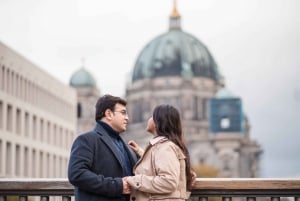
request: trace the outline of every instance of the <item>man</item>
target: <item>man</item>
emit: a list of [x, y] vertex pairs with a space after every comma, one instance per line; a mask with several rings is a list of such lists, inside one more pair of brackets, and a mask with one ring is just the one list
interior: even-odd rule
[[132, 169], [137, 160], [137, 156], [133, 152], [118, 135], [125, 130], [129, 120], [126, 109], [126, 101], [117, 96], [105, 95], [98, 99], [96, 106], [96, 111], [95, 115], [96, 125], [94, 129], [77, 137], [72, 145], [68, 170], [68, 178], [71, 184], [75, 185], [75, 201], [125, 201], [129, 200], [130, 189], [124, 177], [132, 175]]

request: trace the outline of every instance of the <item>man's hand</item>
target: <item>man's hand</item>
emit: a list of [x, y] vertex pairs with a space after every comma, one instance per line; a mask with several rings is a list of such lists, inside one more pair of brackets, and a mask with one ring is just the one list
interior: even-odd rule
[[123, 190], [122, 194], [130, 194], [131, 192], [130, 186], [127, 181], [126, 177], [124, 177], [123, 179], [122, 177], [123, 186]]

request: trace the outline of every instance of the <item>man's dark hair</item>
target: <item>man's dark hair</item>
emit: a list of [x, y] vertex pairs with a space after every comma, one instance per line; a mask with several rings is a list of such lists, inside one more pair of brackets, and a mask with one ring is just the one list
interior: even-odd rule
[[117, 103], [121, 104], [122, 105], [126, 106], [127, 102], [123, 99], [119, 97], [114, 96], [107, 94], [99, 98], [97, 102], [95, 108], [96, 106], [95, 119], [96, 121], [99, 120], [105, 116], [105, 112], [108, 108], [109, 109], [112, 111], [114, 111], [114, 108]]

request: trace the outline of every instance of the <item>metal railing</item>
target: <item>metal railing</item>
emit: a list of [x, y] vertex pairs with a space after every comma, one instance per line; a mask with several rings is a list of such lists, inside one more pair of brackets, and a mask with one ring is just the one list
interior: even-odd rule
[[[258, 198], [267, 198], [272, 201], [280, 201], [280, 198], [284, 197], [288, 198], [292, 198], [296, 201], [300, 201], [300, 179], [279, 179], [271, 178], [273, 179], [257, 178], [253, 179], [231, 178], [212, 178], [206, 179], [198, 177], [193, 188], [191, 200], [207, 201], [211, 197], [220, 197], [224, 201], [230, 201], [234, 198], [239, 197], [245, 198], [248, 201], [254, 201]], [[39, 196], [41, 201], [48, 201], [51, 196], [60, 196], [62, 201], [70, 201], [74, 194], [74, 187], [69, 183], [67, 179], [51, 179], [37, 178], [24, 179], [10, 178], [12, 179], [0, 178], [0, 201], [6, 201], [9, 196], [18, 196], [20, 201], [27, 201], [29, 196]]]

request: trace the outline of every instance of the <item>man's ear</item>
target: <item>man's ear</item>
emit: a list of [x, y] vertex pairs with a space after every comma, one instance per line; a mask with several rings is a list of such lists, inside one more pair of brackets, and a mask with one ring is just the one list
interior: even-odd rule
[[109, 109], [106, 109], [105, 112], [105, 117], [110, 120], [111, 120], [113, 116], [113, 112]]

